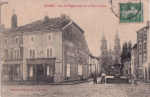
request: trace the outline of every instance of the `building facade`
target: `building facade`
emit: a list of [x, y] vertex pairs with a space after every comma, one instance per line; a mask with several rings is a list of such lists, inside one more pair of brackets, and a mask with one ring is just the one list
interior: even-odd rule
[[149, 53], [150, 49], [150, 38], [149, 25], [149, 21], [148, 21], [146, 26], [137, 31], [137, 44], [138, 56], [139, 72], [139, 80], [146, 81], [146, 82], [150, 82], [150, 51]]
[[123, 76], [129, 77], [131, 74], [131, 60], [130, 59], [126, 59], [125, 61], [124, 59], [124, 65], [123, 72]]
[[59, 82], [76, 80], [85, 79], [89, 77], [90, 76], [89, 71], [89, 51], [84, 34], [84, 31], [75, 23], [65, 15], [63, 13], [60, 17], [56, 18], [50, 18], [46, 15], [43, 20], [39, 20], [29, 24], [23, 26], [17, 27], [17, 15], [14, 14], [12, 17], [12, 22], [11, 20], [12, 27], [10, 30], [6, 31], [3, 32], [2, 39], [2, 52], [3, 58], [2, 60], [3, 64], [2, 68], [4, 77], [6, 75], [12, 76], [10, 77], [13, 81], [15, 77], [19, 78], [23, 80], [41, 82]]
[[131, 54], [131, 73], [132, 77], [135, 77], [133, 78], [138, 79], [139, 73], [138, 69], [139, 71], [138, 67], [139, 68], [137, 57], [138, 58], [137, 45], [138, 44], [135, 44], [132, 49]]
[[1, 36], [1, 54], [2, 58], [1, 56], [2, 68], [3, 68], [2, 71], [2, 76], [5, 81], [5, 79], [8, 80], [21, 80], [23, 76], [21, 72], [23, 72], [23, 34], [22, 32], [18, 32], [16, 33], [13, 31], [17, 29], [17, 15], [13, 14], [12, 16], [11, 23], [11, 28], [9, 29], [4, 29]]
[[101, 66], [101, 59], [97, 57], [92, 55], [91, 53], [89, 56], [89, 64], [91, 69], [90, 73], [91, 71], [91, 75], [95, 73], [98, 74], [101, 70], [102, 69]]

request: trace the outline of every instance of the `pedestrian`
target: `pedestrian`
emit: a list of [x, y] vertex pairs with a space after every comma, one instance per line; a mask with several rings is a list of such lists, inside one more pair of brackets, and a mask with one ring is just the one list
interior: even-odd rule
[[94, 85], [96, 83], [97, 85], [97, 77], [96, 73], [94, 73], [93, 78]]

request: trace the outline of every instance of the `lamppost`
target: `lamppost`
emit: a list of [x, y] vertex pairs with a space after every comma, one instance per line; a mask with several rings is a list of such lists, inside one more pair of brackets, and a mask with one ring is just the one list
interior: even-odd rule
[[[8, 2], [2, 2], [2, 4], [0, 0], [0, 5], [1, 3], [0, 8], [0, 44], [1, 42], [1, 6], [4, 4], [8, 4]], [[0, 67], [1, 73], [3, 72], [2, 69], [2, 64]], [[1, 75], [3, 75], [3, 74], [0, 75], [0, 79], [1, 81]], [[1, 50], [1, 44], [0, 46], [0, 52]], [[1, 56], [0, 59], [1, 61]]]

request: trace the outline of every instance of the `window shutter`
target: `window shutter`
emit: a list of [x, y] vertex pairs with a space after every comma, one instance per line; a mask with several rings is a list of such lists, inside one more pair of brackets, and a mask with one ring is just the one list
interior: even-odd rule
[[67, 64], [67, 77], [70, 77], [70, 64]]

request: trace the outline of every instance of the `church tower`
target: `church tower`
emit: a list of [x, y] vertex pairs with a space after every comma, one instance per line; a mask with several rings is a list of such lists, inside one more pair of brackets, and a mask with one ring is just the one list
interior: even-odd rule
[[114, 42], [115, 43], [114, 46], [114, 50], [115, 60], [116, 60], [120, 61], [121, 49], [120, 40], [118, 35], [118, 31], [117, 30]]
[[103, 32], [101, 43], [101, 57], [107, 57], [107, 42], [104, 34]]

